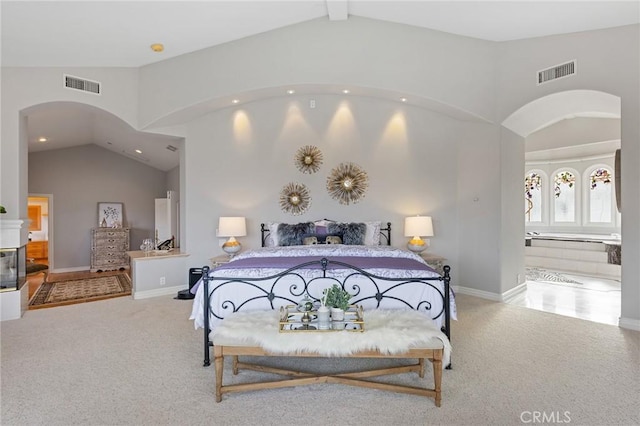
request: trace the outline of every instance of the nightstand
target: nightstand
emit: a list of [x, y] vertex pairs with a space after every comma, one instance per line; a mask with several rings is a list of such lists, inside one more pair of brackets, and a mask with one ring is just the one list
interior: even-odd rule
[[431, 267], [437, 272], [444, 277], [444, 272], [443, 268], [446, 262], [446, 258], [427, 252], [423, 252], [419, 254], [427, 263]]
[[230, 257], [226, 254], [222, 255], [219, 255], [212, 258], [210, 260], [212, 264], [213, 268], [217, 268], [217, 267], [227, 263], [228, 261], [229, 263]]

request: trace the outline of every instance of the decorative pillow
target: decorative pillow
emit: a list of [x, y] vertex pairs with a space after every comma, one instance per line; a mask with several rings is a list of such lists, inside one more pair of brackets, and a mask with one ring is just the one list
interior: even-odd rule
[[365, 223], [329, 223], [327, 229], [330, 234], [336, 234], [334, 233], [342, 234], [342, 243], [346, 245], [363, 245], [365, 240], [366, 231], [367, 227]]
[[303, 245], [315, 245], [319, 243], [318, 238], [315, 236], [308, 236], [303, 238]]
[[[331, 244], [326, 241], [330, 237], [337, 237], [339, 240], [339, 242], [334, 242], [338, 240], [333, 239], [333, 244], [342, 244], [342, 234], [336, 234], [316, 233], [318, 232], [311, 234], [306, 234], [302, 236], [303, 243], [304, 245], [317, 244]], [[316, 230], [317, 232], [317, 225]]]
[[282, 223], [277, 226], [277, 245], [280, 246], [303, 245], [303, 236], [314, 232], [316, 226], [311, 222], [305, 222], [307, 223], [287, 224]]
[[340, 236], [336, 235], [327, 235], [325, 239], [325, 244], [342, 244], [342, 240]]

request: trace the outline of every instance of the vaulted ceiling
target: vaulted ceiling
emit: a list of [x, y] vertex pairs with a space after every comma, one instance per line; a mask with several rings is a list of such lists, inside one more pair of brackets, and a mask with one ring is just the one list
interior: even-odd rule
[[[503, 41], [620, 26], [639, 22], [638, 1], [407, 1], [325, 0], [271, 1], [267, 0], [201, 1], [3, 1], [1, 3], [2, 66], [75, 66], [136, 67], [274, 29], [318, 18], [338, 20], [356, 16], [417, 26], [486, 40]], [[164, 43], [165, 49], [160, 55], [150, 49], [151, 43]]]
[[[417, 26], [485, 40], [502, 41], [605, 28], [638, 23], [640, 19], [639, 4], [635, 1], [570, 1], [566, 2], [506, 1], [369, 1], [362, 0], [234, 1], [4, 1], [0, 2], [1, 36], [1, 58], [3, 67], [138, 67], [230, 41], [313, 19], [343, 20], [356, 16]], [[178, 153], [168, 153], [165, 146], [177, 141], [135, 131], [123, 123], [112, 123], [111, 127], [100, 124], [114, 119], [102, 111], [75, 105], [58, 105], [55, 112], [50, 108], [36, 108], [29, 116], [30, 151], [50, 149], [52, 145], [38, 145], [35, 138], [48, 134], [70, 146], [85, 143], [96, 143], [162, 170], [168, 170], [178, 164]], [[132, 146], [144, 146], [144, 157], [108, 145], [113, 138], [127, 138]], [[149, 47], [154, 43], [162, 43], [165, 49], [158, 54]]]

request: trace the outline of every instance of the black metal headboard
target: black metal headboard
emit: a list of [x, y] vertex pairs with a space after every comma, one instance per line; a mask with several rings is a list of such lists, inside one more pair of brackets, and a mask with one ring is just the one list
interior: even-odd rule
[[[385, 228], [381, 227], [380, 231], [381, 239], [381, 245], [385, 245], [390, 246], [391, 244], [391, 223], [387, 222]], [[270, 234], [270, 230], [268, 228], [267, 224], [261, 223], [260, 227], [261, 231], [261, 243], [262, 247], [266, 247], [266, 241]], [[323, 219], [325, 220], [334, 222], [336, 222], [328, 219]]]

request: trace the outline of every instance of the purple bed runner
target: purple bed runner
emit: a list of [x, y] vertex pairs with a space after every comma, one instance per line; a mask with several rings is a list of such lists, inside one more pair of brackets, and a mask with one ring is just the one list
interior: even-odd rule
[[[365, 257], [336, 256], [328, 258], [329, 262], [328, 269], [344, 269], [342, 265], [337, 265], [331, 262], [342, 262], [364, 270], [375, 268], [391, 269], [420, 270], [435, 272], [432, 268], [420, 262], [413, 259], [392, 257]], [[286, 270], [307, 262], [318, 262], [304, 267], [306, 269], [321, 269], [320, 260], [325, 256], [300, 256], [298, 257], [264, 257], [246, 258], [232, 261], [219, 266], [215, 271], [235, 269], [242, 269], [265, 268]]]

